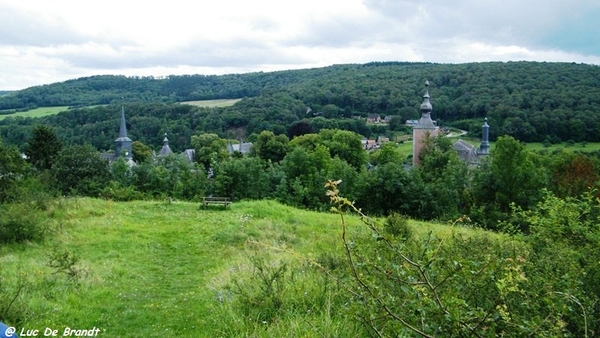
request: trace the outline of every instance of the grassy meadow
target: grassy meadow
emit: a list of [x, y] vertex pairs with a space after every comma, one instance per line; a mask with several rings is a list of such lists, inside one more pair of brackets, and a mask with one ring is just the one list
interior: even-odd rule
[[[345, 291], [324, 269], [340, 268], [345, 263], [339, 215], [300, 210], [271, 201], [236, 202], [227, 209], [217, 206], [201, 209], [196, 203], [180, 202], [171, 203], [151, 201], [117, 202], [85, 198], [56, 200], [46, 212], [49, 216], [46, 226], [50, 233], [44, 242], [0, 246], [1, 285], [11, 298], [22, 284], [23, 286], [11, 308], [12, 317], [4, 319], [19, 329], [42, 330], [48, 327], [61, 331], [67, 327], [78, 329], [100, 328], [99, 336], [122, 337], [238, 337], [363, 336], [368, 331], [342, 308], [332, 306]], [[431, 231], [446, 237], [458, 230], [445, 225], [412, 222], [415, 232], [421, 235]], [[371, 235], [357, 217], [349, 217], [346, 222], [350, 236]], [[484, 232], [476, 229], [458, 228], [467, 235]]]
[[[308, 263], [327, 251], [338, 251], [339, 220], [336, 215], [297, 210], [271, 201], [233, 203], [226, 211], [220, 205], [202, 211], [196, 203], [128, 202], [119, 203], [89, 199], [63, 200], [49, 212], [53, 216], [47, 225], [53, 234], [43, 243], [5, 245], [0, 248], [0, 263], [4, 285], [26, 285], [13, 306], [20, 319], [10, 324], [28, 329], [63, 328], [101, 328], [100, 336], [123, 337], [146, 337], [173, 336], [182, 337], [247, 336], [285, 336], [290, 324], [297, 326], [294, 332], [311, 332], [310, 322], [327, 323], [305, 294], [317, 292], [324, 277]], [[285, 264], [299, 267], [295, 277], [301, 290], [286, 290], [307, 299], [306, 304], [297, 304], [298, 319], [285, 323], [249, 323], [232, 307], [232, 293], [226, 288], [239, 279], [240, 283], [248, 282], [252, 258], [269, 264]], [[55, 257], [76, 257], [76, 263], [59, 265], [49, 263]]]
[[50, 115], [54, 115], [64, 111], [68, 110], [69, 106], [60, 106], [56, 107], [41, 107], [23, 112], [15, 112], [10, 114], [6, 114], [0, 115], [0, 120], [4, 119], [8, 117], [29, 117], [33, 118], [46, 116]]

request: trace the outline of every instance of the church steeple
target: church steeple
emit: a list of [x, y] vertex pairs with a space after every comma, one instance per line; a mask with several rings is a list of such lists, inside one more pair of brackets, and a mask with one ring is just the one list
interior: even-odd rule
[[416, 128], [430, 129], [434, 129], [435, 126], [431, 118], [432, 106], [430, 100], [430, 96], [428, 90], [429, 85], [429, 81], [426, 80], [425, 83], [426, 89], [425, 93], [423, 97], [423, 101], [420, 108], [422, 115]]
[[122, 155], [128, 160], [132, 160], [132, 146], [131, 148], [132, 141], [127, 135], [126, 124], [125, 120], [124, 107], [122, 106], [120, 121], [119, 137], [115, 141], [115, 154], [117, 158]]
[[125, 117], [124, 112], [124, 106], [122, 106], [120, 121], [120, 125], [119, 138], [127, 138], [127, 134]]
[[423, 97], [423, 101], [420, 107], [421, 113], [421, 117], [418, 122], [413, 128], [413, 165], [418, 165], [420, 160], [419, 157], [425, 141], [428, 138], [437, 136], [439, 131], [431, 118], [432, 106], [428, 89], [429, 85], [429, 81], [425, 80], [425, 85], [426, 89]]

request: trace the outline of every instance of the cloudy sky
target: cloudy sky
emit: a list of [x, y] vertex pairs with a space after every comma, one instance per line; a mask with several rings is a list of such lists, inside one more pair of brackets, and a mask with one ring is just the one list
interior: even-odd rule
[[86, 76], [104, 74], [119, 74], [131, 76], [162, 76], [174, 74], [220, 74], [318, 67], [344, 63], [363, 63], [373, 61], [422, 61], [444, 63], [521, 60], [574, 62], [600, 65], [600, 0], [263, 0], [173, 0], [141, 1], [0, 0], [0, 90], [13, 90]]

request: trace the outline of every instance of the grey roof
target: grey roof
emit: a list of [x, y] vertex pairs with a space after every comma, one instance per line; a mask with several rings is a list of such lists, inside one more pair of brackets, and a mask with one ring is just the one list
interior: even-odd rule
[[475, 147], [472, 145], [466, 142], [461, 139], [458, 139], [453, 145], [453, 147], [457, 152], [460, 158], [464, 161], [468, 163], [475, 163], [478, 161], [477, 157], [477, 153]]
[[233, 144], [229, 143], [228, 146], [228, 151], [231, 153], [235, 152], [233, 151], [238, 151], [242, 153], [242, 154], [246, 154], [249, 153], [253, 144], [250, 142], [245, 142], [247, 143]]
[[163, 146], [160, 151], [159, 154], [159, 156], [165, 156], [171, 154], [172, 154], [172, 150], [170, 148], [168, 144], [168, 140], [166, 132], [163, 141]]
[[195, 161], [194, 160], [195, 154], [195, 149], [185, 149], [183, 153], [186, 158], [191, 162]]

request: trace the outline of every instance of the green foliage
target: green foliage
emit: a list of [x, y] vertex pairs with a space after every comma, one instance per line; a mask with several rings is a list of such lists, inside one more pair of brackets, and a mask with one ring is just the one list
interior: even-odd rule
[[195, 161], [203, 166], [207, 169], [216, 164], [219, 163], [229, 157], [226, 147], [227, 143], [225, 139], [221, 139], [217, 134], [212, 134], [202, 133], [204, 134], [194, 135], [191, 138], [191, 144], [195, 151]]
[[381, 145], [380, 149], [370, 153], [370, 163], [374, 165], [383, 165], [387, 163], [402, 163], [404, 159], [401, 152], [400, 152], [397, 144], [392, 142], [388, 142]]
[[256, 156], [265, 161], [270, 161], [274, 163], [278, 163], [285, 157], [288, 150], [288, 143], [289, 141], [286, 135], [281, 134], [276, 136], [273, 132], [269, 131], [262, 131], [259, 135], [256, 141], [253, 145], [252, 153]]
[[0, 137], [0, 204], [17, 199], [18, 195], [19, 182], [20, 182], [27, 169], [26, 163], [19, 153], [16, 147], [4, 145]]
[[108, 184], [110, 178], [110, 174], [107, 161], [101, 158], [99, 154], [94, 148], [89, 145], [82, 146], [78, 145], [73, 145], [64, 148], [59, 154], [52, 168], [53, 182], [57, 189], [64, 194], [75, 194], [87, 196], [99, 196], [104, 187]]
[[386, 233], [392, 236], [399, 237], [407, 240], [411, 239], [414, 235], [412, 229], [409, 225], [408, 220], [405, 216], [395, 213], [393, 213], [386, 218], [383, 229]]
[[12, 203], [0, 205], [0, 243], [16, 243], [28, 241], [38, 241], [42, 239], [47, 232], [45, 221], [44, 213], [33, 205], [26, 203]]
[[285, 300], [285, 292], [290, 283], [290, 277], [287, 264], [283, 263], [274, 266], [266, 262], [263, 258], [255, 257], [250, 259], [252, 266], [252, 271], [250, 275], [250, 280], [246, 280], [242, 281], [234, 279], [232, 285], [229, 289], [239, 299], [241, 311], [246, 317], [259, 322], [270, 323], [277, 318], [277, 314], [284, 304]]
[[[586, 290], [593, 285], [587, 278], [588, 272], [597, 277], [598, 257], [591, 257], [585, 267], [579, 267], [574, 256], [578, 250], [574, 248], [557, 250], [560, 245], [547, 236], [532, 236], [533, 241], [522, 241], [520, 237], [494, 237], [487, 234], [465, 236], [459, 228], [453, 228], [449, 237], [441, 237], [430, 230], [427, 235], [399, 239], [386, 236], [377, 221], [366, 216], [347, 199], [339, 195], [338, 182], [329, 181], [326, 187], [333, 206], [332, 210], [340, 215], [342, 222], [342, 239], [353, 282], [350, 286], [351, 309], [370, 331], [376, 336], [405, 335], [458, 337], [469, 336], [587, 336], [595, 331], [593, 325], [588, 325], [588, 318], [595, 318], [593, 310], [597, 301], [595, 290]], [[346, 212], [358, 213], [371, 234], [370, 238], [352, 234], [346, 223]], [[532, 232], [537, 233], [539, 224], [537, 212], [525, 212], [524, 216], [532, 223]], [[552, 245], [553, 252], [539, 250], [536, 238], [544, 238], [544, 243]], [[573, 214], [560, 218], [578, 222], [571, 217], [578, 212], [574, 209]], [[597, 237], [597, 230], [590, 229], [590, 233]], [[557, 216], [561, 207], [556, 205]], [[383, 229], [391, 227], [387, 223]]]
[[506, 220], [511, 211], [511, 205], [515, 205], [525, 209], [531, 208], [540, 200], [543, 188], [547, 184], [546, 171], [539, 163], [539, 159], [532, 153], [525, 150], [524, 146], [512, 137], [505, 136], [498, 139], [491, 154], [489, 161], [485, 162], [475, 174], [473, 182], [472, 194], [474, 200], [473, 205], [474, 209], [486, 210], [482, 213], [472, 212], [476, 217], [475, 221], [484, 224], [500, 220]]
[[52, 166], [58, 154], [62, 148], [62, 143], [58, 138], [54, 130], [44, 125], [37, 125], [32, 131], [32, 136], [28, 143], [25, 153], [28, 157], [27, 160], [38, 170], [42, 171], [51, 169]]
[[259, 158], [255, 157], [244, 157], [237, 159], [233, 158], [220, 164], [215, 173], [214, 184], [214, 194], [218, 196], [226, 196], [232, 198], [233, 200], [252, 199], [258, 200], [267, 197], [274, 197], [274, 192], [279, 181], [271, 179], [278, 176], [279, 166], [267, 163]]
[[53, 269], [55, 274], [62, 274], [66, 275], [69, 279], [75, 279], [82, 274], [82, 270], [77, 266], [78, 260], [79, 262], [79, 257], [74, 254], [69, 249], [62, 250], [57, 247], [56, 246], [50, 255], [49, 254], [47, 265]]
[[148, 146], [139, 141], [133, 141], [131, 147], [132, 145], [132, 151], [133, 161], [137, 163], [141, 163], [150, 160], [153, 155], [152, 149]]

